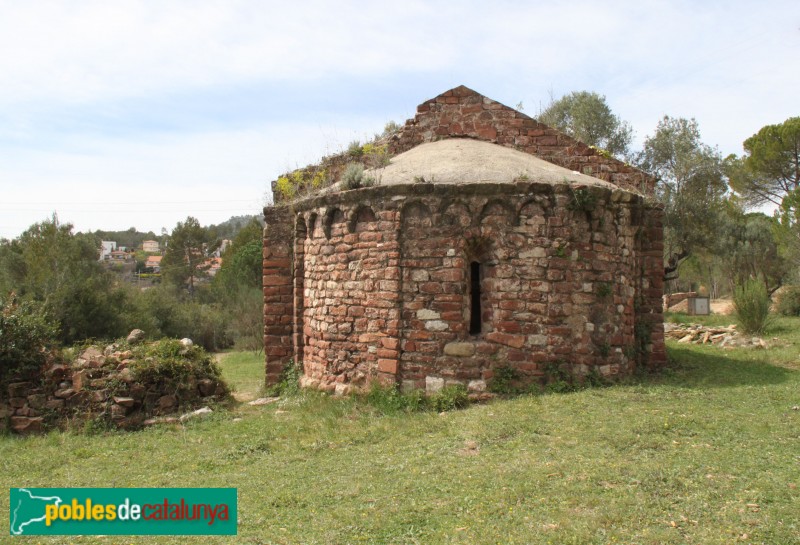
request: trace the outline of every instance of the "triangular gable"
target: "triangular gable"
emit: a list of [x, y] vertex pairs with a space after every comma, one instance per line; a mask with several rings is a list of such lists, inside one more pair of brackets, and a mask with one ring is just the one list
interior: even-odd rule
[[388, 144], [392, 155], [399, 154], [421, 144], [447, 138], [473, 138], [517, 149], [557, 165], [613, 183], [620, 187], [652, 194], [655, 181], [651, 176], [608, 155], [603, 151], [589, 146], [520, 112], [484, 96], [462, 85], [448, 91], [419, 105], [415, 117], [408, 120], [403, 128]]

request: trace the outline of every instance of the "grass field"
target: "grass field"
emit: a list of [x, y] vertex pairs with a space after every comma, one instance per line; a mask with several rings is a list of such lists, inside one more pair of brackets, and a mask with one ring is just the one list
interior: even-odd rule
[[[717, 544], [754, 543], [776, 545], [800, 544], [800, 411], [792, 409], [800, 404], [800, 319], [780, 319], [771, 332], [783, 345], [767, 350], [722, 350], [712, 347], [669, 345], [672, 368], [658, 377], [645, 377], [607, 388], [517, 398], [447, 413], [380, 414], [365, 402], [307, 394], [262, 407], [241, 406], [183, 426], [94, 436], [56, 432], [34, 438], [0, 437], [0, 486], [160, 487], [227, 486], [239, 488], [239, 535], [235, 537], [148, 537], [12, 538], [13, 543], [137, 544], [142, 543], [348, 543]], [[221, 365], [240, 392], [260, 383], [260, 359], [228, 354]], [[8, 496], [1, 494], [0, 514], [8, 510]], [[7, 535], [7, 519], [1, 516], [0, 536]]]

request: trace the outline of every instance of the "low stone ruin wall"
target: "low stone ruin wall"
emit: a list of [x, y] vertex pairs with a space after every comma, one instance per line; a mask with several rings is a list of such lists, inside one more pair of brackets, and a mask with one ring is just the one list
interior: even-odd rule
[[149, 419], [226, 398], [229, 390], [222, 380], [214, 376], [201, 377], [193, 376], [177, 387], [169, 381], [161, 382], [138, 380], [133, 369], [136, 361], [133, 351], [112, 344], [104, 348], [96, 346], [87, 347], [72, 363], [51, 363], [41, 376], [22, 381], [12, 381], [0, 394], [0, 430], [9, 429], [13, 432], [23, 434], [42, 431], [54, 427], [61, 427], [70, 423], [92, 420], [115, 428], [134, 429], [147, 424]]

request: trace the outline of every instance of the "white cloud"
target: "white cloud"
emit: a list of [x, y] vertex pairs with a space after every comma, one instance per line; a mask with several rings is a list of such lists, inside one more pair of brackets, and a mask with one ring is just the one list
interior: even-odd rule
[[[77, 212], [72, 218], [82, 228], [170, 227], [209, 199], [220, 203], [218, 212], [208, 211], [208, 222], [226, 219], [225, 195], [236, 206], [243, 201], [258, 209], [268, 181], [285, 169], [303, 165], [381, 128], [387, 119], [403, 120], [396, 114], [461, 83], [512, 106], [523, 100], [528, 114], [535, 115], [551, 89], [557, 96], [578, 89], [604, 93], [615, 113], [634, 124], [639, 141], [652, 132], [661, 115], [697, 117], [704, 139], [727, 153], [741, 151], [741, 142], [764, 125], [798, 114], [796, 92], [800, 85], [797, 52], [800, 47], [800, 7], [787, 0], [724, 3], [633, 1], [590, 2], [436, 1], [412, 0], [392, 3], [336, 2], [188, 1], [143, 1], [21, 2], [0, 0], [0, 189], [13, 193], [19, 202], [41, 202], [35, 213], [13, 212], [0, 202], [0, 236], [13, 236], [48, 212], [43, 197], [57, 204], [97, 201], [96, 196], [140, 203], [130, 192], [186, 203], [165, 215], [131, 207], [107, 216]], [[209, 122], [185, 120], [204, 106], [184, 109], [177, 124], [158, 123], [175, 101], [210, 95], [219, 89], [231, 106]], [[237, 107], [238, 92], [255, 94], [269, 88], [258, 116]], [[375, 103], [386, 104], [393, 110], [376, 113]], [[242, 102], [252, 108], [252, 96]], [[234, 111], [235, 122], [224, 117]], [[390, 101], [380, 93], [394, 93]]]
[[35, 221], [40, 221], [56, 210], [62, 220], [72, 222], [77, 230], [122, 229], [135, 226], [142, 230], [172, 229], [176, 222], [192, 214], [205, 224], [218, 223], [234, 215], [259, 214], [269, 191], [269, 182], [283, 172], [318, 160], [323, 154], [340, 152], [352, 139], [361, 138], [372, 127], [381, 126], [377, 119], [348, 119], [354, 128], [342, 129], [341, 125], [275, 124], [243, 130], [179, 135], [162, 135], [151, 140], [101, 139], [86, 135], [70, 145], [73, 151], [27, 150], [2, 156], [3, 169], [0, 180], [4, 198], [0, 205], [0, 237], [13, 238]]

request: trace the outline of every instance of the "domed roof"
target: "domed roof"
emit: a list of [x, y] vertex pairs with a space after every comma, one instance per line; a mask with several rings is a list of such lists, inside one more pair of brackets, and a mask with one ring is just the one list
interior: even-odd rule
[[569, 170], [526, 153], [507, 147], [473, 139], [461, 138], [449, 138], [443, 140], [421, 144], [392, 158], [388, 166], [367, 171], [381, 185], [412, 184], [422, 182], [442, 184], [497, 183], [509, 183], [520, 180], [541, 183], [562, 184], [566, 183], [619, 189], [617, 185]]

